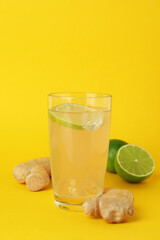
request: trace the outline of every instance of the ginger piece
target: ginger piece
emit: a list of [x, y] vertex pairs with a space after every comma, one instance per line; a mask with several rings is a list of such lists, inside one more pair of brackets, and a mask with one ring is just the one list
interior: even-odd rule
[[38, 191], [44, 188], [48, 185], [50, 181], [51, 171], [50, 166], [50, 162], [49, 158], [36, 158], [38, 159], [31, 160], [27, 162], [21, 163], [14, 167], [13, 171], [13, 175], [15, 178], [19, 183], [26, 183], [27, 186], [29, 190], [34, 191]]
[[[98, 198], [93, 198], [86, 200], [83, 204], [82, 209], [83, 207], [83, 212], [90, 216], [100, 218], [101, 216], [101, 214], [99, 208], [99, 198], [101, 197], [96, 197]], [[111, 188], [107, 187], [109, 188], [105, 188], [103, 193], [107, 193]]]
[[82, 206], [83, 210], [84, 213], [90, 216], [100, 218], [101, 216], [101, 214], [99, 208], [99, 198], [93, 198], [86, 200], [83, 204]]
[[99, 200], [99, 207], [102, 218], [106, 221], [110, 223], [118, 223], [126, 221], [128, 218], [134, 214], [134, 208], [133, 203], [134, 199], [132, 194], [130, 191], [126, 190], [117, 189], [113, 189], [102, 195]]
[[105, 190], [104, 188], [104, 193], [100, 196], [96, 198], [92, 198], [84, 202], [83, 206], [83, 210], [87, 215], [95, 217], [101, 217], [106, 221], [110, 223], [118, 223], [126, 221], [128, 217], [132, 216], [134, 212], [133, 202], [134, 200], [133, 194], [130, 191], [126, 190], [117, 189], [111, 188], [106, 188]]
[[46, 170], [47, 169], [40, 165], [38, 165], [36, 166], [31, 169], [31, 173], [26, 177], [26, 184], [27, 188], [31, 191], [38, 191], [43, 189], [48, 186], [50, 182], [50, 178]]

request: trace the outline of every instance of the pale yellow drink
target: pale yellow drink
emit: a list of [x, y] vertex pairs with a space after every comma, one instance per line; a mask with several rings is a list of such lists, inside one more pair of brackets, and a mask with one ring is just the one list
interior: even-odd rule
[[56, 108], [50, 109], [49, 112], [50, 117], [49, 118], [50, 146], [51, 160], [52, 180], [55, 198], [56, 202], [59, 202], [67, 204], [81, 204], [88, 198], [99, 196], [103, 191], [107, 161], [109, 136], [110, 122], [110, 113], [107, 109], [93, 108], [89, 108], [83, 111], [65, 112], [58, 112], [58, 116], [57, 113]]

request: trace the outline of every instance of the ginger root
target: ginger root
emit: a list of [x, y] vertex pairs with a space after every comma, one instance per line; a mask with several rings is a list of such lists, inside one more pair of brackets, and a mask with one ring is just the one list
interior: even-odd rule
[[82, 208], [83, 206], [83, 212], [90, 216], [99, 218], [100, 216], [101, 218], [101, 215], [99, 207], [99, 198], [97, 197], [98, 198], [93, 198], [89, 199], [84, 202]]
[[50, 166], [50, 162], [49, 158], [36, 158], [38, 159], [30, 160], [30, 161], [18, 164], [13, 170], [13, 175], [19, 183], [25, 183], [27, 187], [30, 191], [38, 191], [43, 189], [48, 186], [48, 185], [50, 182], [51, 171]]
[[110, 223], [118, 223], [126, 221], [128, 218], [134, 214], [134, 208], [133, 203], [134, 199], [133, 195], [130, 191], [126, 190], [117, 189], [111, 188], [106, 188], [101, 196], [96, 198], [92, 198], [84, 202], [83, 206], [83, 210], [87, 215], [95, 217], [101, 217], [106, 221]]
[[[101, 217], [101, 215], [99, 207], [99, 197], [95, 198], [93, 198], [89, 199], [83, 203], [83, 211], [88, 215], [93, 217], [97, 217], [97, 218]], [[107, 193], [111, 188], [105, 188], [103, 193]]]

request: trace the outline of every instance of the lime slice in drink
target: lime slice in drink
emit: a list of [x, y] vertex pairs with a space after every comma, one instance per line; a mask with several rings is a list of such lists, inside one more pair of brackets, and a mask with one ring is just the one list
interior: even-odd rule
[[64, 126], [76, 129], [79, 129], [84, 130], [82, 129], [91, 130], [95, 130], [99, 128], [102, 125], [103, 121], [103, 111], [88, 107], [88, 106], [76, 104], [62, 104], [64, 105], [60, 105], [53, 109], [49, 110], [49, 118], [55, 122]]
[[129, 182], [139, 182], [147, 178], [153, 173], [155, 164], [154, 165], [154, 161], [151, 156], [147, 151], [140, 147], [135, 145], [129, 144], [123, 146], [118, 150], [115, 162], [115, 168], [119, 176], [125, 180]]

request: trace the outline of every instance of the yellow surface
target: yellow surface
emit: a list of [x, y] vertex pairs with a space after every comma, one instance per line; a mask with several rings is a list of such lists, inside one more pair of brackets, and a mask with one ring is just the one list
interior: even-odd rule
[[[159, 239], [160, 211], [160, 165], [159, 161], [160, 155], [159, 139], [160, 135], [160, 113], [159, 109], [160, 99], [159, 91], [160, 87], [160, 0], [136, 0], [132, 1], [124, 0], [120, 1], [90, 0], [81, 1], [69, 0], [48, 1], [34, 0], [0, 0], [0, 107], [1, 111], [0, 124], [0, 187], [1, 193], [0, 216], [0, 236], [1, 240], [36, 239], [68, 239], [72, 240], [89, 239]], [[113, 94], [111, 133], [111, 138], [119, 138], [141, 146], [148, 150], [156, 161], [156, 169], [154, 175], [149, 179], [140, 184], [127, 184], [117, 176], [107, 173], [105, 185], [129, 189], [133, 191], [135, 198], [135, 215], [128, 223], [115, 225], [108, 224], [101, 220], [90, 219], [82, 213], [69, 212], [59, 209], [54, 205], [51, 187], [41, 192], [33, 193], [28, 191], [24, 185], [18, 184], [12, 176], [12, 169], [18, 163], [38, 157], [49, 155], [48, 140], [47, 101], [47, 93], [58, 91], [75, 91], [104, 92]]]

